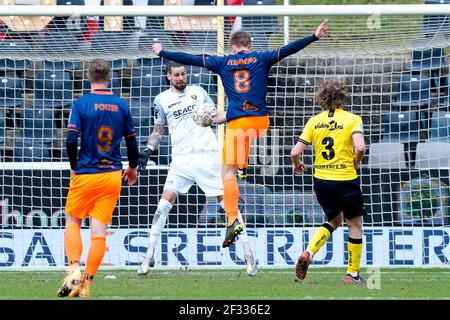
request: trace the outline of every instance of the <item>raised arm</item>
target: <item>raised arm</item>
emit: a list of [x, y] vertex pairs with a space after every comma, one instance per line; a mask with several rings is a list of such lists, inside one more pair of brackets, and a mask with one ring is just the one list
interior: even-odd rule
[[196, 66], [205, 67], [205, 56], [194, 55], [182, 52], [174, 52], [163, 50], [161, 43], [155, 43], [152, 47], [153, 52], [157, 55], [164, 58], [174, 61], [181, 64], [188, 65], [194, 65]]
[[328, 21], [326, 18], [317, 28], [314, 34], [304, 38], [298, 39], [284, 46], [279, 48], [274, 54], [272, 54], [271, 60], [272, 64], [279, 62], [282, 59], [290, 55], [294, 54], [298, 52], [310, 44], [325, 36], [328, 29]]

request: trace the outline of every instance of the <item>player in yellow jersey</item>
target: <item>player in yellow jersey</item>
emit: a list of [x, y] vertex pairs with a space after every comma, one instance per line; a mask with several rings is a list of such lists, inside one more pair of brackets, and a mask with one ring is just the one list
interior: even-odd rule
[[291, 151], [295, 174], [302, 174], [308, 170], [300, 158], [307, 145], [313, 144], [315, 156], [314, 169], [314, 190], [328, 220], [316, 232], [307, 247], [306, 251], [301, 254], [296, 265], [296, 276], [302, 281], [305, 277], [310, 263], [313, 257], [327, 241], [333, 231], [339, 227], [344, 218], [349, 228], [348, 251], [348, 266], [347, 273], [344, 279], [344, 284], [364, 284], [365, 280], [361, 278], [359, 272], [362, 249], [362, 216], [366, 214], [359, 179], [356, 172], [365, 153], [365, 146], [362, 119], [350, 112], [343, 110], [348, 94], [345, 84], [336, 80], [331, 80], [321, 85], [316, 92], [316, 100], [323, 110], [320, 114], [314, 116], [307, 122], [298, 142]]

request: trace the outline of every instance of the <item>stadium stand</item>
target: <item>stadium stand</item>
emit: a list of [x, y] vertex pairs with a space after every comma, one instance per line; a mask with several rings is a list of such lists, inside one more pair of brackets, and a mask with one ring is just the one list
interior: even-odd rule
[[414, 161], [415, 157], [415, 147], [419, 140], [420, 136], [418, 115], [418, 111], [411, 111], [399, 112], [393, 111], [390, 113], [382, 116], [383, 134], [382, 138], [380, 142], [384, 143], [397, 142], [402, 143], [404, 147], [406, 160]]
[[401, 76], [399, 87], [398, 94], [393, 103], [392, 101], [392, 106], [396, 107], [400, 110], [410, 110], [418, 108], [429, 108], [430, 104], [430, 79], [427, 75], [421, 74], [414, 74], [406, 73]]
[[70, 76], [70, 73], [62, 71], [47, 71], [45, 70], [37, 72], [34, 81], [34, 106], [37, 107], [43, 106], [47, 108], [62, 108], [69, 105], [72, 101], [73, 86], [73, 82]]
[[18, 78], [4, 77], [0, 77], [0, 107], [13, 108], [22, 105], [23, 101], [23, 95], [25, 83], [24, 79]]
[[[164, 17], [160, 16], [162, 17], [147, 17], [145, 31], [151, 33], [151, 31], [155, 31], [156, 32], [160, 31], [164, 29]], [[165, 5], [163, 0], [148, 0], [148, 5], [151, 6], [161, 6]]]
[[195, 0], [194, 3], [194, 5], [216, 5], [217, 1], [215, 0]]
[[[422, 31], [425, 37], [431, 38], [439, 34], [446, 34], [449, 30], [449, 15], [436, 16], [424, 15], [423, 20], [423, 26]], [[450, 4], [450, 0], [425, 0], [424, 4]]]
[[140, 104], [136, 105], [130, 104], [130, 110], [134, 121], [134, 125], [136, 130], [136, 134], [138, 141], [142, 144], [147, 144], [148, 139], [150, 135], [150, 120], [151, 118], [150, 105], [144, 105]]
[[27, 58], [33, 49], [34, 49], [28, 42], [21, 40], [4, 39], [3, 41], [0, 41], [0, 52], [5, 56], [11, 56]]
[[158, 94], [165, 90], [165, 81], [163, 77], [162, 66], [160, 67], [136, 67], [132, 69], [131, 90], [130, 89], [132, 103], [137, 103], [149, 105]]
[[[100, 15], [98, 22], [98, 23], [100, 30], [108, 31], [109, 29], [113, 29], [119, 31], [115, 28], [121, 29], [119, 30], [127, 33], [128, 32], [132, 32], [136, 30], [135, 20], [134, 17], [123, 17], [122, 26], [115, 26], [112, 22], [108, 22], [107, 18], [105, 23], [105, 17], [101, 16]], [[133, 6], [133, 1], [131, 0], [115, 0], [113, 5]], [[100, 6], [104, 6], [105, 4], [105, 0], [101, 0], [100, 2]], [[109, 5], [111, 1], [106, 0], [106, 5]]]
[[95, 56], [102, 57], [108, 56], [110, 54], [117, 54], [120, 52], [124, 52], [125, 48], [127, 45], [127, 38], [126, 34], [119, 32], [113, 32], [99, 31], [93, 36], [92, 43], [90, 49], [90, 53]]
[[36, 138], [16, 138], [14, 149], [14, 162], [34, 162], [51, 161], [49, 149], [49, 143], [45, 142], [45, 140]]
[[0, 111], [0, 145], [4, 143], [5, 133], [5, 125], [6, 127], [5, 119], [5, 115], [3, 111], [1, 109]]
[[55, 59], [60, 59], [65, 56], [80, 56], [84, 54], [85, 48], [83, 45], [82, 41], [75, 36], [72, 31], [51, 30], [51, 31], [42, 35], [36, 36], [35, 46], [33, 46], [33, 50], [35, 50], [43, 56], [51, 57]]
[[419, 140], [419, 123], [417, 115], [417, 112], [413, 111], [397, 112], [393, 111], [390, 113], [382, 116], [382, 123], [384, 131], [382, 138], [382, 142], [413, 142]]
[[135, 67], [160, 67], [164, 68], [165, 65], [163, 59], [158, 57], [154, 58], [140, 58], [135, 60]]
[[275, 225], [280, 224], [285, 224], [289, 225], [298, 224], [303, 224], [324, 223], [324, 216], [323, 211], [314, 193], [306, 193], [296, 190], [282, 190], [284, 191], [279, 191], [266, 195], [265, 200], [265, 205], [266, 223]]
[[211, 31], [192, 31], [187, 35], [186, 39], [188, 46], [195, 48], [204, 48], [204, 47], [213, 45], [217, 46], [217, 32]]
[[448, 169], [450, 166], [450, 143], [444, 142], [426, 142], [417, 144], [417, 152], [416, 156], [415, 169], [435, 169], [444, 168]]
[[377, 143], [372, 143], [369, 149], [368, 166], [369, 168], [388, 169], [405, 169], [408, 167], [406, 166], [405, 149], [404, 144], [397, 142], [381, 142]]
[[450, 82], [449, 80], [450, 76], [448, 74], [445, 78], [444, 84], [442, 88], [444, 89], [440, 91], [443, 92], [443, 97], [442, 95], [441, 100], [439, 106], [442, 109], [446, 110], [450, 110]]
[[436, 111], [432, 113], [431, 120], [430, 137], [428, 141], [450, 142], [450, 112]]
[[11, 59], [5, 58], [4, 59], [0, 59], [0, 76], [2, 77], [9, 76], [21, 78], [24, 78], [24, 72], [25, 70], [30, 68], [31, 64], [30, 60], [20, 59], [15, 60]]
[[[422, 73], [427, 73], [431, 78], [431, 85], [433, 90], [439, 91], [441, 83], [443, 80], [442, 75], [444, 71], [445, 65], [445, 56], [443, 48], [433, 48], [432, 44], [430, 49], [430, 45], [429, 40], [424, 39], [421, 39], [413, 41], [412, 48], [418, 48], [412, 51], [411, 64], [411, 70], [413, 74]], [[426, 47], [429, 49], [422, 49]]]
[[[248, 32], [252, 35], [252, 40], [254, 43], [254, 48], [257, 50], [266, 50], [270, 49], [269, 40], [269, 35], [274, 32], [278, 30], [277, 17], [273, 16], [265, 16], [263, 17], [242, 17], [242, 29]], [[244, 5], [277, 5], [276, 0], [244, 0]], [[265, 32], [261, 32], [262, 29]]]
[[42, 69], [46, 71], [49, 71], [54, 72], [52, 71], [68, 72], [72, 73], [75, 70], [79, 69], [81, 65], [81, 63], [80, 62], [68, 61], [64, 61], [44, 60], [42, 64]]
[[[52, 32], [56, 32], [63, 31], [72, 33], [72, 35], [76, 37], [80, 37], [83, 33], [83, 29], [86, 28], [86, 17], [80, 17], [76, 19], [67, 17], [54, 17], [47, 25], [46, 29]], [[85, 0], [57, 0], [55, 5], [62, 6], [62, 5], [67, 6], [73, 5], [80, 6], [85, 6]]]
[[36, 139], [42, 139], [44, 143], [49, 143], [56, 137], [55, 126], [54, 111], [49, 109], [37, 108], [25, 108], [22, 113], [23, 123], [23, 132], [22, 136], [31, 140]]

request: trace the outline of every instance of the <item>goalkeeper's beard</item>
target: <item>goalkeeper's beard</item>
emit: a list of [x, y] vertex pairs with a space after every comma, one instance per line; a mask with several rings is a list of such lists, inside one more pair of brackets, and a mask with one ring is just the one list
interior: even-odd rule
[[174, 88], [180, 91], [182, 91], [186, 88], [187, 84], [186, 82], [177, 82], [179, 83], [175, 83], [171, 84], [175, 87]]

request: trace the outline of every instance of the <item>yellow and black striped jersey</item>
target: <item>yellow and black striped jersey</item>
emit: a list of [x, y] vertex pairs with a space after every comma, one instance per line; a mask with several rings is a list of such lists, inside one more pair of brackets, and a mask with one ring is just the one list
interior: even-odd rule
[[313, 145], [315, 157], [314, 166], [314, 177], [325, 180], [330, 180], [343, 181], [356, 179], [357, 175], [354, 163], [354, 146], [352, 136], [355, 133], [363, 133], [363, 125], [361, 117], [347, 111], [341, 109], [337, 109], [333, 111], [324, 111], [310, 118], [300, 136], [300, 142]]

